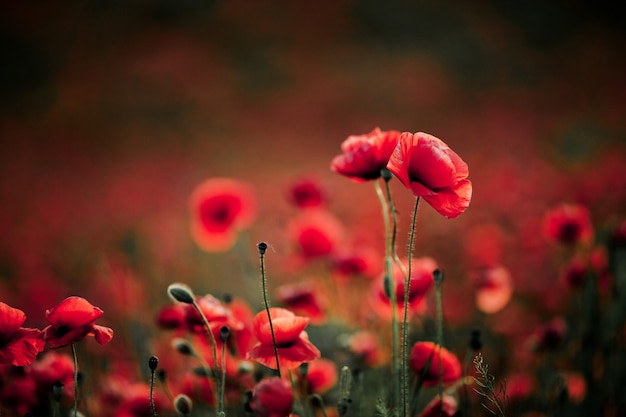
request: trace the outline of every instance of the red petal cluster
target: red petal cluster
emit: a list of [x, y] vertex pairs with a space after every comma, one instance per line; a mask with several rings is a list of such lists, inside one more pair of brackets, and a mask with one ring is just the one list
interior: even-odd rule
[[376, 127], [372, 132], [362, 135], [351, 135], [342, 143], [341, 148], [343, 153], [335, 157], [331, 162], [331, 169], [336, 172], [345, 176], [355, 181], [360, 182], [377, 179], [381, 176], [381, 170], [386, 167], [390, 157], [395, 148], [401, 132], [395, 131], [382, 131]]
[[561, 204], [552, 208], [544, 214], [542, 229], [543, 227], [543, 233], [547, 240], [571, 245], [578, 244], [586, 244], [590, 243], [593, 237], [593, 230], [588, 209], [582, 205], [572, 204]]
[[239, 231], [249, 226], [253, 221], [256, 215], [256, 203], [252, 189], [249, 185], [243, 182], [226, 178], [211, 178], [198, 185], [192, 193], [189, 203], [191, 214], [191, 233], [198, 246], [207, 251], [224, 251], [230, 248], [235, 242]]
[[278, 378], [269, 378], [261, 381], [255, 387], [252, 394], [252, 399], [249, 406], [253, 412], [255, 417], [286, 417], [291, 414], [293, 402], [293, 393], [290, 383], [286, 380]]
[[[417, 342], [413, 347], [410, 353], [409, 360], [410, 367], [416, 372], [418, 376], [424, 375], [423, 386], [435, 386], [439, 384], [440, 376], [440, 371], [439, 358], [441, 358], [441, 370], [443, 375], [442, 379], [444, 384], [452, 383], [459, 379], [461, 375], [461, 366], [457, 357], [449, 351], [433, 342]], [[428, 364], [428, 370], [424, 370]]]
[[24, 366], [32, 363], [35, 359], [38, 353], [42, 351], [44, 347], [44, 343], [41, 337], [41, 331], [37, 329], [27, 328], [20, 327], [26, 319], [26, 314], [22, 311], [0, 302], [0, 364], [11, 364], [17, 366]]
[[[305, 362], [309, 362], [321, 356], [320, 352], [309, 340], [304, 328], [309, 324], [309, 318], [297, 316], [290, 311], [282, 308], [271, 308], [270, 313], [278, 355], [279, 364], [281, 369], [293, 369]], [[253, 330], [258, 342], [248, 353], [248, 358], [253, 359], [270, 368], [277, 369], [271, 329], [269, 320], [266, 311], [258, 312], [253, 321]]]
[[113, 330], [107, 327], [96, 325], [95, 321], [102, 316], [103, 312], [100, 308], [94, 306], [85, 299], [77, 296], [70, 296], [54, 307], [46, 311], [46, 319], [51, 324], [43, 330], [43, 337], [46, 343], [52, 348], [58, 348], [70, 345], [79, 341], [88, 335], [95, 336], [96, 341], [101, 344], [106, 344], [113, 338]]
[[414, 134], [405, 132], [400, 135], [399, 141], [390, 158], [387, 167], [401, 182], [404, 186], [411, 190], [414, 195], [424, 198], [433, 208], [445, 217], [453, 218], [463, 213], [470, 203], [472, 192], [472, 183], [467, 179], [469, 172], [467, 164], [441, 140], [431, 135], [420, 132]]

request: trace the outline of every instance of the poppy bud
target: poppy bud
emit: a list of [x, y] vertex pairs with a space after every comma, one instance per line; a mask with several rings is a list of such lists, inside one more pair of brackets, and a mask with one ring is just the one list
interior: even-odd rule
[[443, 279], [443, 274], [441, 270], [439, 269], [435, 269], [437, 270], [433, 271], [433, 279], [436, 285], [440, 285], [442, 283]]
[[156, 369], [158, 365], [159, 360], [158, 357], [153, 355], [153, 356], [150, 357], [148, 361], [149, 368], [154, 372]]
[[257, 244], [258, 251], [260, 255], [264, 255], [266, 251], [267, 247], [267, 243], [263, 242], [261, 242]]
[[382, 168], [384, 169], [381, 169], [381, 176], [384, 181], [388, 182], [392, 179], [392, 175], [391, 171], [386, 168]]
[[169, 295], [173, 300], [181, 302], [188, 304], [194, 304], [194, 296], [193, 292], [187, 285], [180, 283], [176, 283], [168, 286], [167, 290]]
[[174, 407], [178, 413], [183, 415], [187, 415], [191, 413], [193, 407], [193, 403], [191, 398], [183, 394], [179, 394], [174, 400]]
[[224, 325], [225, 326], [221, 326], [220, 331], [220, 336], [223, 342], [226, 342], [229, 336], [229, 327]]
[[187, 340], [180, 338], [176, 338], [172, 340], [172, 346], [180, 353], [187, 356], [190, 356], [194, 354], [193, 348]]

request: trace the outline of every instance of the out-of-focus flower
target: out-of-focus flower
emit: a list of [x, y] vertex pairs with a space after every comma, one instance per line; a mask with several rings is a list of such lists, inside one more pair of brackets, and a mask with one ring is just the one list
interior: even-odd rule
[[436, 417], [440, 416], [451, 417], [455, 415], [458, 409], [458, 402], [454, 396], [445, 394], [442, 401], [441, 397], [437, 396], [427, 404], [423, 410], [419, 415], [419, 417]]
[[8, 414], [21, 416], [25, 415], [37, 405], [39, 401], [36, 383], [30, 374], [26, 373], [22, 373], [10, 379], [10, 383], [3, 384], [0, 388], [0, 403], [4, 409], [12, 410], [15, 414]]
[[36, 382], [41, 392], [50, 393], [55, 382], [60, 381], [64, 386], [64, 393], [73, 399], [73, 386], [74, 368], [73, 359], [68, 355], [58, 353], [54, 351], [47, 351], [42, 359], [35, 362], [29, 367], [29, 371]]
[[279, 378], [269, 378], [263, 380], [256, 385], [253, 391], [251, 400], [249, 406], [255, 417], [287, 417], [291, 414], [293, 402], [293, 395], [291, 385], [287, 380]]
[[[281, 369], [293, 369], [305, 362], [309, 362], [321, 356], [319, 350], [309, 341], [308, 336], [304, 330], [310, 320], [305, 317], [297, 316], [291, 311], [281, 308], [270, 308], [270, 312], [278, 356]], [[273, 369], [277, 368], [271, 329], [269, 320], [266, 311], [260, 311], [253, 319], [253, 330], [258, 342], [248, 353], [248, 357], [255, 360], [268, 367]]]
[[587, 385], [585, 379], [583, 375], [577, 372], [571, 372], [564, 375], [565, 385], [568, 395], [569, 400], [574, 403], [580, 403], [586, 397], [587, 391]]
[[239, 232], [251, 225], [256, 216], [256, 202], [252, 188], [246, 183], [237, 180], [225, 178], [211, 178], [198, 185], [192, 192], [189, 202], [189, 206], [191, 214], [191, 232], [193, 238], [200, 248], [207, 251], [224, 251], [230, 249], [235, 242]]
[[[146, 383], [136, 383], [125, 388], [124, 396], [115, 412], [114, 417], [142, 417], [151, 415], [150, 388]], [[153, 398], [155, 406], [161, 412], [172, 409], [172, 405], [168, 402], [158, 390], [153, 391]]]
[[[243, 323], [238, 320], [232, 313], [230, 309], [226, 306], [217, 298], [210, 294], [201, 297], [197, 297], [196, 302], [197, 305], [203, 313], [209, 323], [209, 325], [217, 340], [220, 338], [219, 333], [222, 326], [227, 326], [234, 331], [239, 330], [243, 328]], [[196, 333], [202, 333], [206, 332], [204, 321], [194, 306], [190, 304], [184, 304], [186, 324], [190, 330]]]
[[373, 279], [377, 278], [382, 268], [380, 261], [381, 257], [375, 249], [366, 247], [357, 247], [349, 250], [344, 250], [336, 253], [332, 256], [331, 267], [335, 277], [342, 279], [358, 278]]
[[384, 362], [384, 357], [380, 343], [380, 342], [376, 334], [366, 330], [362, 330], [350, 336], [347, 340], [347, 346], [350, 352], [358, 356], [362, 360], [365, 365], [375, 367], [380, 365]]
[[43, 337], [46, 343], [52, 348], [58, 348], [78, 342], [87, 336], [95, 336], [96, 341], [101, 344], [107, 344], [112, 338], [114, 333], [112, 329], [104, 326], [96, 325], [95, 321], [102, 316], [103, 312], [100, 308], [94, 306], [85, 299], [77, 296], [70, 296], [54, 307], [46, 311], [46, 319], [51, 324], [43, 330]]
[[333, 361], [323, 358], [319, 358], [308, 363], [308, 369], [306, 375], [306, 381], [309, 392], [322, 394], [329, 390], [336, 384], [338, 377], [337, 367]]
[[[426, 295], [428, 291], [434, 284], [433, 277], [433, 272], [439, 267], [433, 258], [425, 257], [412, 259], [411, 274], [411, 280], [409, 290], [409, 311], [412, 313], [422, 313], [426, 311]], [[382, 278], [374, 284], [372, 295], [372, 300], [371, 305], [367, 307], [375, 310], [380, 316], [386, 318], [391, 317], [391, 301], [385, 291]], [[401, 314], [404, 308], [405, 290], [404, 276], [402, 271], [398, 265], [393, 263], [393, 278], [395, 285], [395, 293], [397, 313]], [[408, 272], [408, 262], [405, 258], [402, 262], [406, 271]]]
[[166, 306], [160, 309], [156, 317], [156, 322], [159, 327], [163, 329], [173, 330], [178, 329], [183, 329], [186, 323], [185, 318], [185, 308], [184, 304], [178, 303]]
[[413, 347], [409, 355], [409, 365], [418, 376], [424, 375], [423, 386], [435, 386], [439, 384], [440, 378], [440, 357], [441, 359], [441, 369], [443, 383], [448, 384], [454, 382], [460, 378], [461, 374], [461, 365], [456, 355], [433, 342], [417, 342]]
[[376, 127], [372, 132], [362, 135], [351, 135], [342, 143], [341, 148], [343, 153], [333, 158], [331, 165], [332, 170], [349, 178], [355, 181], [360, 182], [377, 179], [381, 176], [381, 170], [386, 167], [390, 157], [395, 148], [401, 132], [395, 131], [382, 131]]
[[563, 318], [559, 317], [556, 317], [537, 328], [534, 333], [530, 337], [528, 342], [530, 348], [534, 350], [548, 350], [555, 349], [560, 346], [564, 339], [566, 330], [566, 324]]
[[560, 281], [568, 287], [574, 288], [581, 287], [590, 276], [594, 276], [600, 289], [605, 290], [608, 286], [611, 279], [611, 275], [608, 266], [608, 259], [606, 249], [602, 247], [598, 247], [587, 253], [576, 252], [573, 256], [561, 270], [559, 275]]
[[510, 401], [515, 401], [524, 399], [531, 395], [536, 386], [536, 381], [531, 375], [525, 372], [518, 372], [508, 375], [506, 378], [506, 393]]
[[544, 237], [550, 241], [571, 245], [580, 244], [588, 244], [592, 242], [594, 230], [592, 226], [588, 209], [580, 204], [563, 204], [555, 206], [546, 212], [543, 219], [542, 229]]
[[513, 294], [513, 282], [508, 269], [502, 266], [496, 266], [481, 270], [471, 274], [470, 278], [476, 290], [475, 297], [476, 306], [480, 311], [490, 314], [496, 313], [506, 306], [510, 300]]
[[23, 311], [0, 302], [0, 364], [11, 364], [17, 366], [24, 366], [32, 363], [36, 358], [38, 353], [42, 351], [45, 345], [41, 336], [41, 331], [37, 329], [20, 327], [26, 321], [26, 316]]
[[310, 178], [301, 178], [290, 185], [289, 192], [290, 201], [298, 208], [314, 208], [323, 206], [326, 201], [326, 194], [320, 183], [316, 179]]
[[343, 226], [338, 219], [329, 212], [322, 209], [310, 210], [292, 219], [287, 226], [287, 233], [290, 238], [295, 244], [299, 255], [306, 259], [328, 256], [334, 253], [338, 248], [343, 237]]
[[324, 301], [313, 283], [309, 281], [295, 283], [285, 284], [277, 288], [276, 293], [276, 299], [288, 309], [299, 315], [302, 315], [309, 318], [312, 323], [320, 323], [325, 320]]
[[456, 217], [465, 211], [470, 203], [472, 192], [472, 183], [467, 179], [469, 172], [467, 164], [441, 140], [431, 135], [420, 132], [413, 134], [404, 131], [401, 135], [398, 143], [390, 158], [387, 168], [398, 178], [403, 185], [412, 191], [415, 196], [421, 197], [425, 200], [437, 211], [444, 216], [450, 218]]

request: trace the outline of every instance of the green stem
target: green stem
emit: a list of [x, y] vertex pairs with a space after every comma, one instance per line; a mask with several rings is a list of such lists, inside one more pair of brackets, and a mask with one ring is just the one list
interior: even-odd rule
[[224, 411], [224, 404], [225, 382], [226, 378], [225, 359], [225, 349], [226, 343], [225, 340], [222, 344], [221, 352], [222, 356], [221, 365], [221, 387], [219, 395], [218, 410], [218, 416], [223, 415]]
[[409, 392], [408, 375], [408, 319], [409, 301], [412, 267], [412, 256], [415, 232], [416, 217], [420, 199], [418, 195], [415, 201], [412, 217], [408, 251], [408, 270], [405, 276], [405, 288], [403, 312], [403, 319], [402, 350], [402, 361], [401, 365], [402, 379], [402, 390], [403, 396], [402, 400], [403, 406], [403, 416], [405, 417], [409, 415], [408, 390]]
[[386, 199], [378, 182], [374, 182], [376, 191], [382, 207], [386, 238], [385, 259], [385, 285], [389, 292], [391, 311], [392, 349], [392, 387], [394, 398], [394, 405], [398, 406], [400, 402], [399, 377], [398, 361], [399, 353], [399, 347], [398, 342], [399, 338], [399, 334], [397, 314], [395, 280], [393, 274], [393, 247], [395, 243], [395, 229], [396, 224], [394, 215], [394, 227], [392, 233], [390, 221], [390, 208]]
[[442, 292], [441, 287], [443, 279], [443, 273], [439, 270], [435, 270], [433, 274], [436, 287], [436, 302], [437, 324], [437, 334], [439, 370], [439, 385], [438, 383], [440, 402], [440, 407], [442, 407], [443, 401], [443, 367], [441, 355], [441, 350], [443, 343], [443, 326], [442, 303]]
[[153, 395], [154, 382], [155, 376], [155, 371], [151, 370], [150, 392], [149, 397], [150, 397], [150, 401], [152, 416], [155, 417], [157, 416], [156, 411]]
[[77, 417], [78, 399], [78, 368], [77, 355], [75, 347], [75, 344], [70, 344], [73, 357], [74, 367], [74, 406], [73, 411], [74, 417]]
[[261, 273], [262, 291], [265, 308], [268, 318], [272, 339], [275, 357], [278, 376], [280, 379], [281, 373], [279, 359], [272, 320], [270, 312], [269, 303], [267, 297], [266, 285], [265, 264], [264, 260], [265, 254], [266, 244], [262, 242], [264, 247], [262, 251], [259, 245], [259, 249]]
[[217, 346], [215, 337], [211, 329], [208, 319], [194, 299], [192, 304], [201, 317], [206, 328], [209, 334], [213, 352], [213, 367], [211, 370], [214, 380], [215, 380], [218, 392], [217, 394], [218, 400], [222, 395], [218, 381], [218, 375], [217, 352]]

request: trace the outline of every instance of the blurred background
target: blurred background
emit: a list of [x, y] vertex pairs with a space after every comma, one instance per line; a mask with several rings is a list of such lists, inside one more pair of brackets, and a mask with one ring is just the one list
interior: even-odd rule
[[[274, 258], [288, 251], [282, 247], [282, 228], [290, 211], [286, 196], [290, 182], [301, 176], [315, 176], [326, 188], [331, 209], [350, 227], [364, 227], [382, 249], [380, 211], [373, 189], [368, 184], [356, 184], [331, 172], [328, 165], [347, 135], [367, 133], [373, 129], [428, 132], [442, 139], [468, 162], [475, 192], [470, 209], [456, 221], [443, 219], [424, 204], [418, 226], [417, 253], [434, 256], [461, 281], [463, 260], [475, 226], [497, 225], [503, 261], [511, 271], [518, 291], [540, 294], [554, 277], [554, 270], [546, 270], [546, 251], [536, 230], [547, 207], [560, 202], [576, 202], [589, 206], [596, 228], [614, 226], [626, 213], [626, 167], [624, 107], [626, 100], [625, 3], [580, 1], [482, 1], [466, 2], [343, 0], [317, 2], [196, 0], [111, 1], [89, 0], [60, 2], [2, 2], [0, 16], [0, 297], [27, 312], [30, 325], [41, 326], [43, 312], [67, 295], [81, 293], [103, 308], [146, 307], [140, 300], [154, 290], [152, 309], [167, 301], [163, 289], [174, 280], [193, 282], [203, 290], [237, 290], [237, 257], [200, 253], [189, 237], [187, 201], [193, 187], [210, 176], [232, 177], [252, 183], [258, 194], [260, 218], [246, 239], [253, 259], [257, 240], [273, 242]], [[413, 197], [396, 187], [403, 237]]]

